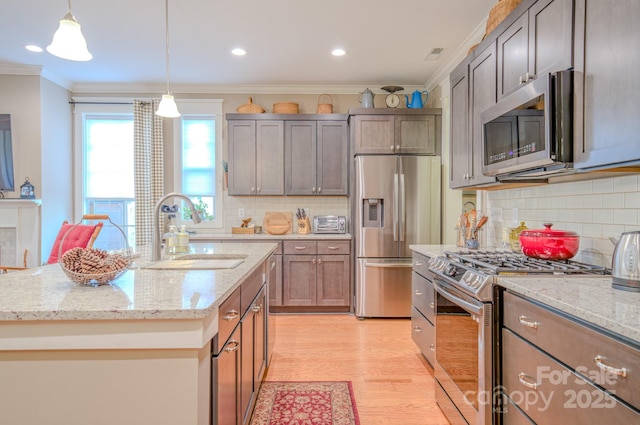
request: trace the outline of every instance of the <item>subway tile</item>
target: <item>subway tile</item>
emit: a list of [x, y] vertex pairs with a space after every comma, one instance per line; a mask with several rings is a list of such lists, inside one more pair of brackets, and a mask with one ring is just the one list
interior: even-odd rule
[[628, 193], [624, 193], [624, 208], [633, 208], [637, 209], [640, 208], [640, 192], [630, 192]]
[[595, 223], [608, 224], [613, 223], [614, 215], [613, 209], [609, 208], [602, 209], [593, 209], [593, 222]]
[[618, 237], [621, 233], [625, 232], [625, 226], [623, 225], [611, 224], [604, 224], [602, 228], [603, 236], [605, 238], [614, 237]]
[[614, 179], [614, 185], [613, 192], [634, 192], [638, 191], [638, 177], [635, 175], [626, 176], [618, 177]]
[[602, 194], [603, 204], [609, 208], [624, 208], [624, 193], [611, 193], [607, 194]]
[[602, 236], [602, 225], [600, 224], [584, 224], [582, 227], [582, 233], [580, 233], [580, 237], [593, 238], [601, 238]]
[[576, 209], [575, 212], [574, 216], [574, 220], [579, 223], [592, 223], [593, 221], [593, 210], [587, 209]]
[[612, 193], [614, 186], [614, 178], [605, 178], [603, 179], [598, 179], [593, 181], [593, 193]]
[[638, 211], [634, 209], [615, 209], [614, 212], [614, 224], [631, 225], [638, 225]]

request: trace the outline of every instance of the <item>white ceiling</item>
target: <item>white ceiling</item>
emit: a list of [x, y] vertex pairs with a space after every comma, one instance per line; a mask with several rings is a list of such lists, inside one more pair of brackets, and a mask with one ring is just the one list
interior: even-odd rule
[[[497, 0], [270, 0], [169, 0], [171, 85], [174, 92], [229, 86], [365, 86], [377, 87], [387, 85], [413, 86], [425, 84], [475, 29], [480, 26]], [[68, 12], [67, 0], [0, 0], [3, 18], [0, 27], [0, 62], [5, 68], [14, 64], [42, 66], [45, 73], [58, 79], [71, 89], [78, 90], [107, 86], [149, 88], [163, 91], [165, 84], [165, 0], [73, 0], [72, 12], [80, 24], [94, 59], [88, 62], [73, 62], [54, 57], [48, 53], [32, 53], [23, 48], [27, 44], [36, 44], [44, 48], [49, 44], [61, 18]], [[424, 58], [435, 47], [445, 48], [438, 61], [428, 61]], [[232, 56], [230, 50], [240, 45], [249, 52], [243, 57]], [[345, 48], [347, 56], [332, 57], [329, 52], [336, 47]]]

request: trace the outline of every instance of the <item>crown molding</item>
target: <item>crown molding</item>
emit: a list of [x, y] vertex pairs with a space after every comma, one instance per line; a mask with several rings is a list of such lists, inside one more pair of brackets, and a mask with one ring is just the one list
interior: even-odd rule
[[442, 85], [443, 80], [448, 79], [449, 75], [458, 64], [468, 55], [468, 51], [471, 46], [481, 41], [485, 34], [488, 15], [474, 30], [456, 49], [453, 54], [449, 57], [430, 79], [425, 84], [425, 86], [429, 91], [435, 87], [435, 86]]
[[[171, 90], [174, 95], [197, 94], [248, 94], [252, 95], [261, 94], [321, 94], [325, 93], [353, 95], [363, 91], [368, 86], [374, 86], [374, 84], [349, 85], [232, 85], [184, 85], [171, 83]], [[156, 93], [161, 94], [166, 91], [166, 84], [143, 84], [95, 83], [77, 83], [72, 85], [72, 92], [76, 95], [84, 93]], [[424, 85], [405, 85], [404, 90], [408, 92], [415, 90], [424, 90]], [[380, 89], [374, 88], [370, 90], [376, 94], [386, 92]], [[375, 84], [377, 86], [382, 84]]]
[[35, 65], [13, 64], [4, 63], [0, 65], [0, 75], [12, 75], [35, 76], [43, 77], [67, 90], [71, 90], [72, 83], [68, 80], [57, 75], [40, 65]]

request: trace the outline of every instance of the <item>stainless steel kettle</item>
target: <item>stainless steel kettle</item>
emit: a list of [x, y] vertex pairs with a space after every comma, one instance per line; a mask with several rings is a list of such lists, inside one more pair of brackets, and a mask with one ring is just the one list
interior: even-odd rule
[[622, 233], [619, 239], [617, 240], [612, 259], [612, 282], [613, 288], [637, 292], [640, 292], [640, 231]]

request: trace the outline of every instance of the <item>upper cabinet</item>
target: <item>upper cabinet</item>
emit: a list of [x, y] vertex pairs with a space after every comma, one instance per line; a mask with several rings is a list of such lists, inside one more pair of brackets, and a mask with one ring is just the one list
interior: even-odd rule
[[227, 114], [228, 130], [229, 196], [258, 195], [348, 195], [348, 136], [347, 115], [331, 114]]
[[574, 167], [583, 168], [623, 165], [640, 161], [640, 121], [637, 114], [640, 109], [640, 79], [635, 77], [634, 70], [640, 68], [640, 0], [576, 0], [575, 57], [576, 85], [575, 110], [583, 113], [576, 114], [574, 128], [576, 144], [574, 151]]
[[523, 13], [505, 30], [497, 38], [498, 59], [497, 78], [498, 98], [501, 99], [536, 78], [551, 72], [567, 69], [572, 66], [572, 40], [573, 4], [572, 0], [539, 0], [529, 9]]
[[323, 121], [310, 120], [306, 121], [285, 121], [285, 194], [290, 195], [348, 195], [348, 128], [346, 120], [338, 121]]
[[229, 120], [228, 125], [229, 195], [284, 195], [284, 125], [282, 121], [274, 120]]
[[482, 175], [482, 124], [480, 115], [482, 111], [496, 103], [496, 50], [495, 43], [486, 47], [471, 63], [460, 66], [451, 74], [451, 131], [450, 154], [450, 188], [459, 188], [485, 185], [497, 181], [492, 177]]
[[362, 108], [349, 111], [353, 115], [350, 120], [354, 154], [416, 154], [437, 155], [439, 151], [440, 138], [440, 124], [441, 110], [432, 108], [418, 109]]

